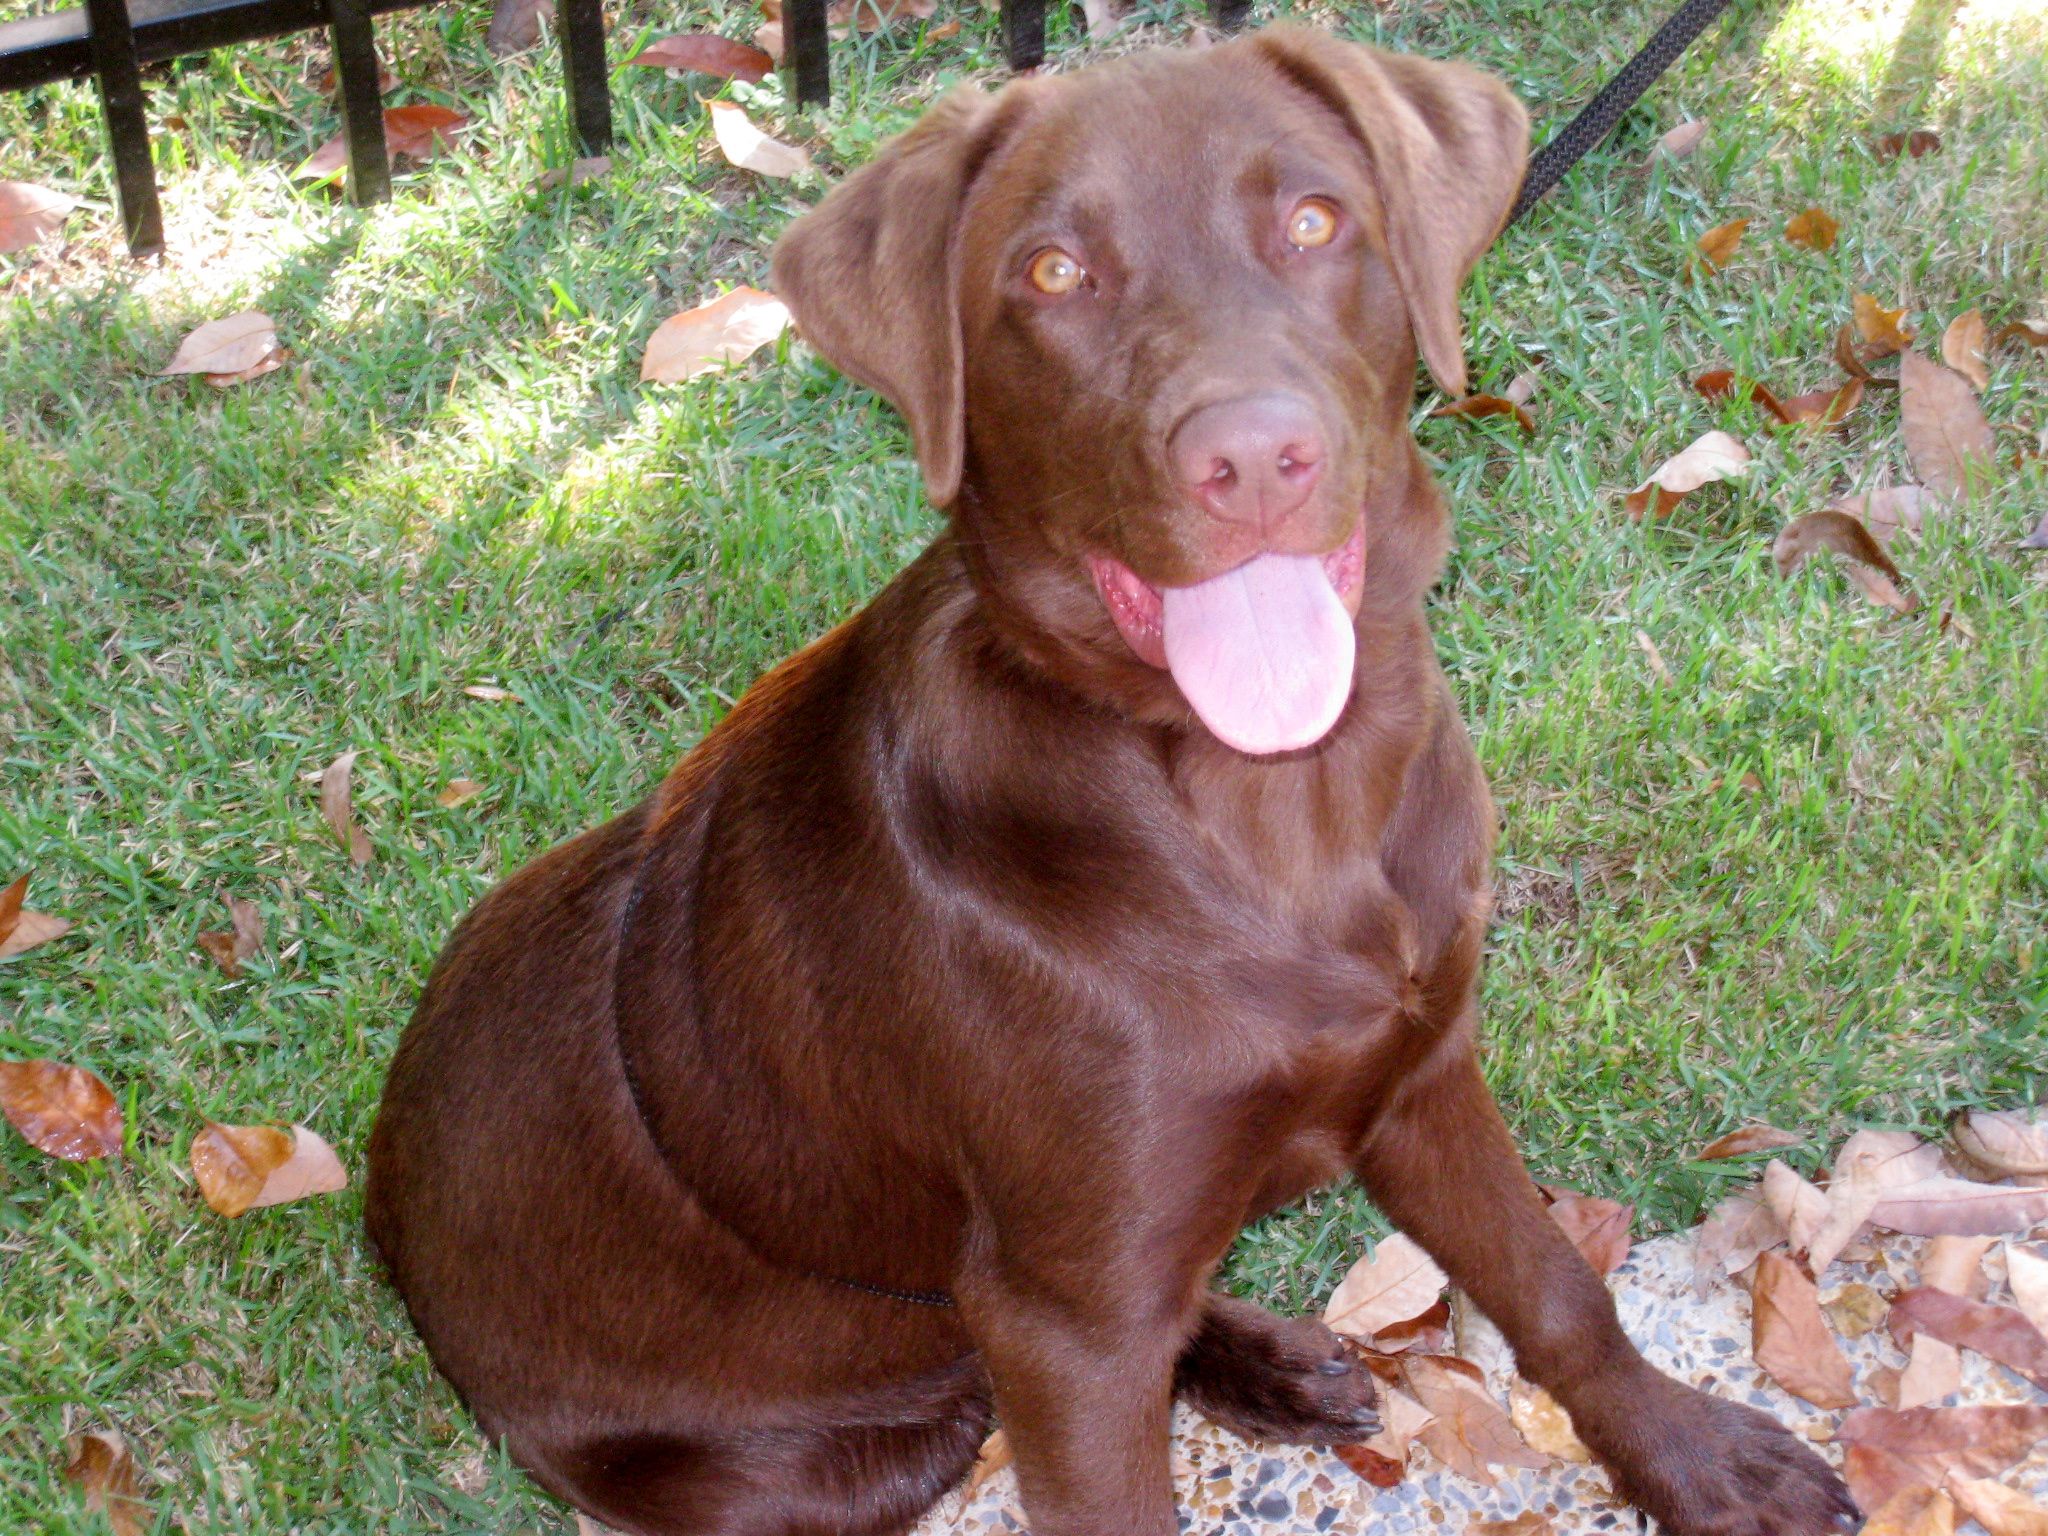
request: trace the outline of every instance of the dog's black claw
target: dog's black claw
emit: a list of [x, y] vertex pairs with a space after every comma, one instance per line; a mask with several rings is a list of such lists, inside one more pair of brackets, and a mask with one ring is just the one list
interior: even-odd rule
[[1349, 1358], [1339, 1356], [1326, 1360], [1317, 1366], [1318, 1373], [1325, 1376], [1334, 1377], [1348, 1374], [1354, 1369]]

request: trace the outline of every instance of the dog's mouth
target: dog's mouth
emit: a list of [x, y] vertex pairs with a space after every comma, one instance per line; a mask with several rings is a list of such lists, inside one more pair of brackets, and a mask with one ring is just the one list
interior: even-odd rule
[[1169, 671], [1196, 714], [1218, 739], [1247, 754], [1270, 754], [1311, 746], [1335, 724], [1349, 696], [1357, 646], [1352, 624], [1361, 589], [1366, 555], [1363, 518], [1349, 540], [1326, 556], [1302, 556], [1267, 553], [1193, 586], [1157, 588], [1112, 556], [1090, 555], [1092, 577], [1122, 637], [1141, 661]]

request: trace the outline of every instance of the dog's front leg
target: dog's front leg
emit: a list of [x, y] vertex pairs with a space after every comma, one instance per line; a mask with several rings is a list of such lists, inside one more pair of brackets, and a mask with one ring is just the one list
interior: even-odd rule
[[1372, 1126], [1356, 1160], [1359, 1175], [1382, 1212], [1423, 1246], [1499, 1327], [1514, 1349], [1520, 1371], [1563, 1403], [1581, 1437], [1611, 1469], [1623, 1494], [1679, 1536], [1819, 1536], [1853, 1520], [1854, 1505], [1829, 1466], [1769, 1415], [1686, 1387], [1649, 1366], [1622, 1332], [1608, 1288], [1545, 1211], [1468, 1046], [1447, 1041], [1439, 1057], [1409, 1076]]
[[1173, 1536], [1177, 1529], [1170, 1475], [1169, 1439], [1175, 1363], [1197, 1315], [1195, 1299], [1162, 1309], [1157, 1297], [1121, 1296], [1112, 1271], [1098, 1275], [1093, 1295], [1016, 1276], [984, 1276], [959, 1288], [958, 1301], [993, 1383], [997, 1414], [1011, 1447], [1032, 1536]]

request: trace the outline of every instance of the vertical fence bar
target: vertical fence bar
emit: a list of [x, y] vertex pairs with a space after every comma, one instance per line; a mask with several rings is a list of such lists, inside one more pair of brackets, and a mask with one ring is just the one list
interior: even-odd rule
[[1002, 20], [1009, 66], [1014, 72], [1031, 69], [1043, 62], [1045, 55], [1045, 0], [1002, 0]]
[[157, 254], [164, 248], [161, 212], [155, 183], [139, 64], [126, 0], [86, 0], [93, 71], [101, 98], [115, 170], [118, 200], [130, 251], [137, 258]]
[[584, 154], [593, 156], [610, 148], [613, 133], [602, 0], [563, 0], [558, 12], [571, 126]]
[[1236, 31], [1246, 23], [1250, 14], [1250, 0], [1212, 0], [1214, 16], [1219, 29], [1226, 32]]
[[826, 105], [830, 98], [830, 82], [826, 0], [785, 0], [783, 13], [786, 30], [785, 53], [793, 67], [798, 105]]
[[383, 120], [382, 98], [373, 29], [366, 0], [327, 0], [334, 66], [349, 156], [349, 192], [354, 203], [363, 206], [388, 201], [390, 194], [390, 169]]

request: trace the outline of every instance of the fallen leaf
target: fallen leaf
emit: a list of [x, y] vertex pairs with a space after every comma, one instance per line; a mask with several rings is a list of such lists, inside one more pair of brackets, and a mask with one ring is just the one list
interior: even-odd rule
[[1372, 1336], [1371, 1344], [1375, 1350], [1390, 1354], [1412, 1349], [1422, 1353], [1440, 1353], [1447, 1347], [1450, 1333], [1450, 1308], [1448, 1299], [1439, 1299], [1431, 1308], [1416, 1317], [1388, 1325]]
[[1401, 1482], [1405, 1471], [1405, 1462], [1394, 1459], [1374, 1449], [1368, 1444], [1336, 1444], [1330, 1448], [1339, 1459], [1358, 1476], [1370, 1485], [1379, 1488], [1393, 1488]]
[[1933, 500], [1921, 486], [1908, 485], [1896, 487], [1882, 487], [1836, 499], [1828, 504], [1828, 509], [1860, 520], [1881, 545], [1887, 545], [1901, 531], [1917, 535], [1921, 532], [1927, 506]]
[[138, 1472], [133, 1456], [121, 1434], [93, 1431], [68, 1438], [65, 1479], [83, 1490], [86, 1511], [104, 1513], [114, 1536], [140, 1536], [150, 1525], [148, 1505], [138, 1496]]
[[1989, 376], [1983, 353], [1986, 342], [1986, 327], [1980, 311], [1973, 309], [1956, 318], [1944, 331], [1940, 345], [1942, 361], [1952, 370], [1963, 377], [1979, 392], [1988, 387]]
[[1379, 1393], [1379, 1412], [1382, 1424], [1380, 1432], [1364, 1443], [1365, 1447], [1397, 1468], [1405, 1468], [1412, 1441], [1435, 1418], [1410, 1392], [1394, 1382], [1382, 1380]]
[[961, 23], [955, 18], [929, 28], [925, 35], [928, 41], [946, 41], [958, 36], [961, 30]]
[[2021, 1247], [2008, 1243], [2006, 1249], [2008, 1280], [2017, 1308], [2039, 1329], [2048, 1334], [2048, 1249]]
[[1635, 1208], [1606, 1199], [1572, 1193], [1551, 1202], [1547, 1209], [1596, 1271], [1604, 1277], [1624, 1262], [1632, 1245], [1631, 1224]]
[[1428, 412], [1431, 418], [1457, 417], [1464, 418], [1478, 418], [1496, 416], [1512, 416], [1526, 436], [1533, 436], [1535, 431], [1533, 418], [1525, 406], [1503, 397], [1482, 394], [1468, 396]]
[[1848, 1408], [1855, 1403], [1853, 1370], [1829, 1331], [1820, 1309], [1816, 1288], [1793, 1260], [1775, 1252], [1760, 1254], [1752, 1287], [1752, 1354], [1758, 1366], [1782, 1387], [1820, 1408]]
[[1988, 1278], [1983, 1269], [1983, 1260], [1994, 1240], [1987, 1236], [1940, 1235], [1930, 1239], [1919, 1262], [1921, 1283], [1955, 1295], [1982, 1301], [1988, 1289]]
[[200, 932], [196, 942], [231, 980], [239, 975], [241, 962], [256, 954], [262, 947], [264, 925], [260, 912], [253, 903], [230, 895], [226, 900], [231, 919], [231, 931]]
[[1875, 145], [1879, 158], [1885, 160], [1896, 159], [1902, 152], [1915, 160], [1942, 148], [1941, 136], [1933, 130], [1921, 129], [1908, 132], [1887, 133], [1876, 138]]
[[1780, 1160], [1772, 1159], [1766, 1166], [1762, 1180], [1763, 1197], [1775, 1215], [1790, 1247], [1795, 1254], [1803, 1255], [1808, 1251], [1814, 1235], [1826, 1220], [1828, 1212], [1827, 1196]]
[[535, 190], [542, 191], [554, 190], [566, 186], [573, 187], [609, 174], [613, 165], [612, 157], [606, 155], [576, 158], [568, 167], [555, 167], [544, 173], [535, 182]]
[[2048, 1405], [1947, 1407], [1925, 1407], [1899, 1411], [1865, 1407], [1847, 1414], [1835, 1432], [1835, 1440], [1848, 1449], [1845, 1468], [1853, 1492], [1865, 1509], [1879, 1509], [1904, 1486], [1938, 1486], [1952, 1473], [1976, 1477], [1990, 1476], [2011, 1467], [2048, 1433]]
[[1523, 1443], [1506, 1413], [1487, 1393], [1483, 1385], [1457, 1369], [1465, 1363], [1451, 1357], [1405, 1355], [1401, 1357], [1408, 1386], [1419, 1403], [1435, 1416], [1415, 1436], [1453, 1471], [1491, 1486], [1495, 1483], [1492, 1465], [1540, 1468], [1546, 1461]]
[[1750, 221], [1745, 218], [1727, 222], [1708, 231], [1696, 241], [1694, 255], [1688, 262], [1685, 274], [1688, 281], [1695, 272], [1714, 273], [1722, 269], [1732, 258]]
[[1669, 130], [1661, 136], [1655, 153], [1671, 159], [1682, 159], [1692, 154], [1699, 146], [1709, 130], [1709, 123], [1704, 119], [1686, 121]]
[[755, 44], [779, 66], [784, 57], [783, 29], [781, 23], [770, 21], [758, 26], [753, 35]]
[[1973, 479], [1981, 480], [1991, 466], [1994, 448], [1991, 430], [1975, 395], [1964, 378], [1908, 349], [1902, 353], [1900, 378], [1901, 426], [1910, 459], [1918, 478], [1935, 494], [1952, 498], [1968, 490]]
[[[463, 113], [435, 104], [417, 104], [384, 109], [383, 118], [387, 156], [394, 161], [402, 156], [421, 161], [429, 159], [445, 147], [455, 133], [467, 127], [470, 119]], [[293, 173], [296, 177], [328, 178], [343, 172], [349, 160], [345, 135], [337, 135], [316, 149]]]
[[1837, 330], [1833, 354], [1835, 360], [1845, 373], [1868, 388], [1897, 389], [1898, 379], [1870, 372], [1868, 363], [1897, 352], [1899, 348], [1876, 345], [1862, 345], [1857, 342], [1855, 322], [1844, 322]]
[[483, 786], [476, 781], [464, 778], [458, 778], [450, 781], [436, 797], [437, 804], [443, 808], [453, 808], [459, 806], [483, 791]]
[[1511, 1422], [1532, 1449], [1543, 1455], [1578, 1463], [1590, 1463], [1593, 1455], [1576, 1434], [1568, 1412], [1541, 1388], [1517, 1376], [1509, 1384], [1509, 1411]]
[[1853, 320], [1858, 334], [1864, 343], [1883, 349], [1878, 355], [1906, 350], [1918, 334], [1913, 327], [1904, 323], [1906, 309], [1885, 309], [1870, 293], [1858, 291], [1852, 295]]
[[708, 104], [717, 143], [726, 160], [736, 167], [781, 180], [809, 172], [812, 168], [809, 152], [768, 136], [751, 121], [741, 107], [731, 102], [713, 101]]
[[777, 297], [742, 285], [715, 300], [666, 319], [650, 337], [641, 368], [642, 382], [680, 382], [747, 358], [779, 337], [792, 324], [789, 310]]
[[1014, 1463], [1014, 1454], [1005, 1430], [998, 1428], [986, 1438], [962, 1489], [960, 1506], [963, 1510], [984, 1484]]
[[756, 84], [774, 70], [775, 61], [765, 50], [708, 32], [694, 32], [658, 38], [626, 63], [630, 64], [696, 72]]
[[515, 695], [508, 690], [495, 685], [481, 684], [473, 684], [465, 687], [463, 691], [467, 697], [487, 702], [505, 702], [514, 699]]
[[329, 1144], [305, 1127], [241, 1126], [208, 1122], [192, 1142], [189, 1163], [208, 1206], [225, 1217], [237, 1217], [249, 1210], [346, 1188], [346, 1176]]
[[1940, 1176], [1884, 1192], [1869, 1218], [1876, 1225], [1908, 1235], [1993, 1235], [2024, 1232], [2048, 1217], [2048, 1189], [1985, 1184]]
[[1895, 1408], [1899, 1406], [1898, 1400], [1901, 1371], [1889, 1365], [1879, 1365], [1871, 1368], [1863, 1375], [1863, 1382], [1867, 1396], [1874, 1398], [1886, 1406]]
[[1945, 1491], [1923, 1487], [1913, 1487], [1901, 1491], [1869, 1518], [1862, 1527], [1859, 1536], [1953, 1536], [1955, 1509], [1953, 1501]]
[[1503, 392], [1503, 398], [1514, 404], [1526, 406], [1538, 388], [1540, 369], [1530, 369], [1516, 375]]
[[1827, 252], [1835, 245], [1839, 230], [1839, 223], [1819, 207], [1809, 207], [1793, 217], [1784, 227], [1783, 235], [1789, 244], [1818, 252]]
[[[1896, 583], [1902, 577], [1880, 544], [1856, 517], [1831, 508], [1803, 515], [1784, 527], [1774, 541], [1772, 554], [1780, 575], [1788, 578], [1814, 551], [1829, 550], [1851, 562], [1846, 572], [1870, 600], [1897, 612], [1910, 613], [1918, 606], [1915, 600], [1899, 591]], [[1867, 1216], [1867, 1211], [1857, 1216], [1858, 1224]], [[1842, 1233], [1843, 1243], [1850, 1234]]]
[[198, 373], [211, 375], [236, 374], [263, 363], [279, 350], [274, 321], [261, 310], [249, 310], [198, 326], [183, 339], [171, 360], [159, 372], [159, 376]]
[[505, 57], [532, 48], [539, 42], [543, 20], [553, 23], [555, 10], [552, 0], [498, 0], [486, 36], [486, 49], [495, 57]]
[[1719, 1203], [1695, 1231], [1694, 1288], [1703, 1296], [1723, 1275], [1741, 1272], [1756, 1260], [1759, 1253], [1787, 1240], [1786, 1225], [1776, 1210], [1753, 1189], [1739, 1189]]
[[1395, 1233], [1378, 1243], [1370, 1256], [1361, 1259], [1346, 1273], [1327, 1302], [1322, 1315], [1323, 1322], [1341, 1336], [1368, 1341], [1383, 1328], [1412, 1319], [1432, 1308], [1449, 1282], [1447, 1276], [1418, 1244], [1404, 1234]]
[[2023, 322], [2014, 321], [2002, 326], [1992, 337], [1993, 343], [2002, 343], [2009, 340], [2015, 340], [2034, 348], [2048, 347], [2048, 327], [2036, 327]]
[[2017, 1309], [1969, 1300], [1929, 1285], [1908, 1289], [1895, 1298], [1889, 1317], [1891, 1331], [1903, 1347], [1922, 1331], [1956, 1347], [1970, 1349], [2011, 1369], [2048, 1391], [2048, 1338]]
[[77, 206], [75, 199], [40, 185], [0, 179], [0, 254], [19, 252], [40, 243], [58, 230]]
[[104, 1081], [87, 1069], [45, 1059], [0, 1062], [0, 1111], [26, 1140], [42, 1152], [65, 1161], [90, 1161], [118, 1154], [122, 1147], [123, 1119], [116, 1100]]
[[320, 780], [322, 813], [340, 843], [348, 852], [352, 862], [359, 867], [371, 861], [373, 850], [368, 836], [354, 823], [352, 805], [352, 768], [359, 751], [351, 750], [338, 756], [323, 772]]
[[2031, 1119], [2013, 1111], [1971, 1110], [1958, 1117], [1950, 1132], [1959, 1150], [1973, 1162], [2003, 1177], [2048, 1177], [2048, 1119]]
[[[1722, 368], [1703, 373], [1692, 381], [1692, 387], [1707, 400], [1718, 400], [1737, 395], [1733, 370]], [[1789, 423], [1791, 419], [1784, 405], [1769, 388], [1760, 382], [1753, 382], [1740, 392], [1740, 397], [1758, 405], [1778, 421]]]
[[1767, 1124], [1753, 1124], [1725, 1134], [1711, 1142], [1694, 1156], [1694, 1161], [1713, 1161], [1746, 1155], [1757, 1151], [1777, 1149], [1802, 1144], [1806, 1138]]
[[0, 892], [0, 959], [10, 958], [62, 936], [74, 926], [71, 922], [26, 908], [24, 904], [28, 885], [28, 875], [22, 875]]
[[1796, 395], [1777, 403], [1777, 414], [1788, 423], [1825, 430], [1842, 427], [1862, 401], [1868, 380], [1853, 377], [1837, 385]]
[[1973, 1479], [1951, 1473], [1945, 1487], [1964, 1514], [1984, 1526], [1991, 1536], [2048, 1536], [2048, 1507], [2019, 1492], [1989, 1479]]
[[1885, 1297], [1869, 1285], [1853, 1282], [1844, 1286], [1822, 1302], [1822, 1311], [1836, 1332], [1847, 1338], [1854, 1339], [1869, 1333], [1884, 1321], [1889, 1304]]
[[1470, 1523], [1465, 1528], [1467, 1536], [1550, 1536], [1554, 1528], [1548, 1519], [1532, 1510], [1526, 1510], [1510, 1519]]
[[1626, 495], [1625, 506], [1630, 519], [1639, 521], [1647, 514], [1665, 517], [1685, 494], [1710, 482], [1745, 474], [1752, 459], [1746, 447], [1731, 435], [1719, 430], [1708, 432], [1658, 466], [1644, 482]]
[[840, 29], [850, 28], [862, 33], [871, 33], [901, 20], [919, 20], [931, 18], [935, 10], [935, 0], [834, 0], [827, 12], [828, 27]]
[[[337, 95], [339, 88], [338, 72], [330, 66], [320, 77], [318, 89], [322, 95], [331, 97]], [[378, 69], [378, 94], [382, 96], [390, 93], [399, 83], [395, 74], [381, 63]]]
[[1639, 628], [1634, 633], [1635, 642], [1644, 655], [1653, 675], [1661, 685], [1670, 686], [1673, 681], [1672, 675], [1652, 637], [1645, 631]]
[[1941, 1402], [1958, 1394], [1962, 1385], [1960, 1353], [1955, 1347], [1931, 1335], [1922, 1333], [1914, 1337], [1909, 1348], [1907, 1365], [1900, 1371], [1891, 1401], [1898, 1409], [1913, 1409]]

